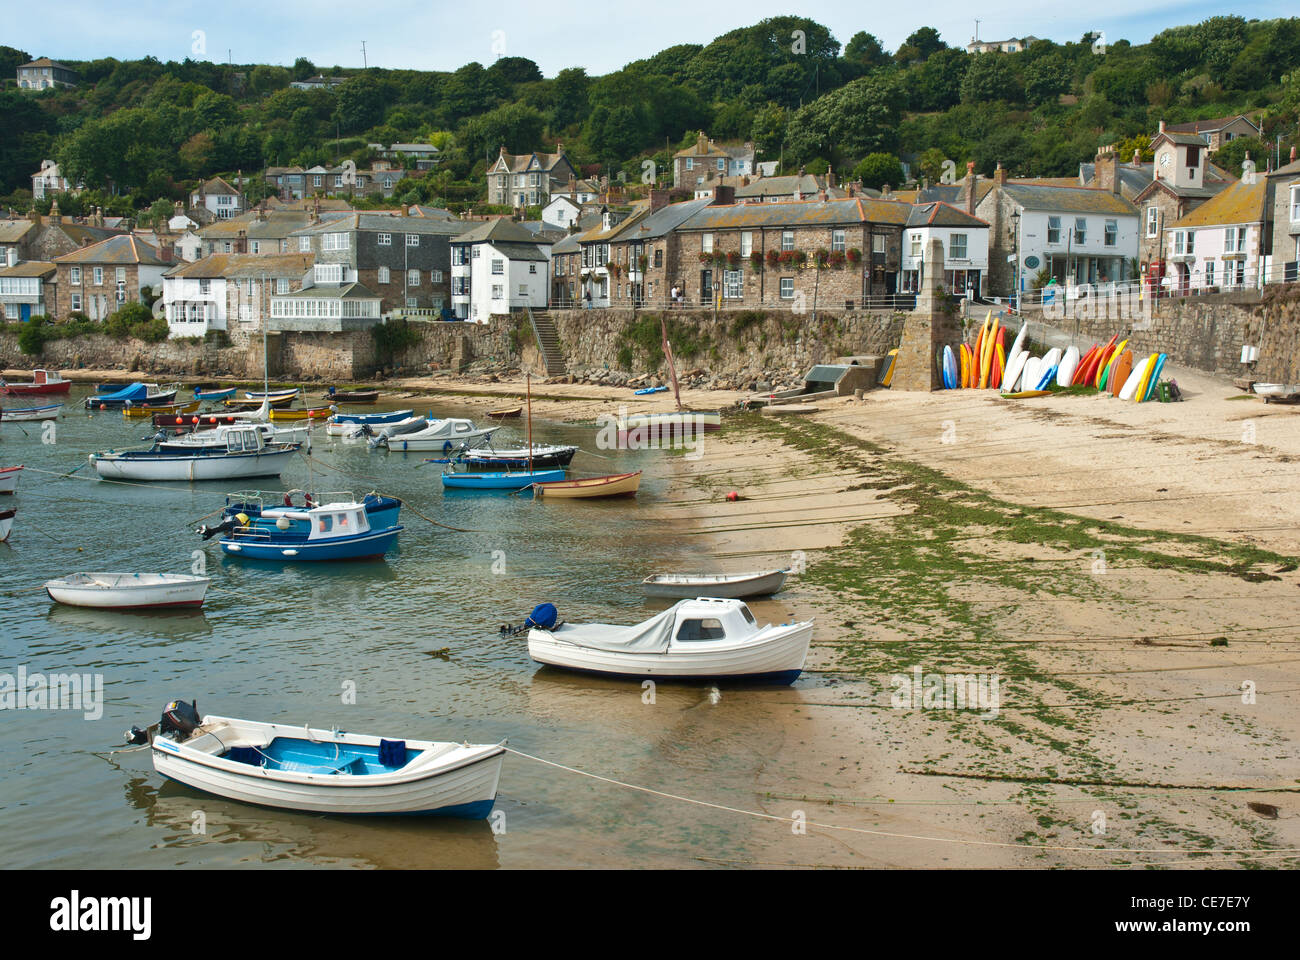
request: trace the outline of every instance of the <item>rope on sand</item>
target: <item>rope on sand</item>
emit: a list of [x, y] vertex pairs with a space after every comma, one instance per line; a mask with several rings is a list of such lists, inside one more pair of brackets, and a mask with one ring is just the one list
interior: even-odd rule
[[1145, 848], [1110, 848], [1073, 845], [1030, 844], [1002, 841], [976, 840], [903, 833], [832, 824], [744, 809], [669, 793], [599, 775], [521, 752], [509, 747], [502, 747], [506, 752], [541, 764], [604, 783], [666, 799], [769, 821], [895, 839], [969, 846], [1041, 851], [1071, 852], [1113, 856], [1117, 854], [1239, 854], [1300, 855], [1300, 848], [1233, 848], [1196, 850]]

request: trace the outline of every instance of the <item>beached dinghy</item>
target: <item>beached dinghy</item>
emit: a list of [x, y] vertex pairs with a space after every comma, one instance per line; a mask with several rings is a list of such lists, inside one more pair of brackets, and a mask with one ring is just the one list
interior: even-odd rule
[[13, 521], [16, 514], [16, 508], [7, 508], [5, 509], [0, 509], [0, 542], [6, 542], [12, 529]]
[[665, 598], [691, 598], [706, 596], [737, 599], [756, 596], [765, 596], [777, 593], [782, 589], [788, 571], [783, 569], [750, 573], [709, 575], [705, 574], [663, 574], [651, 576], [642, 581], [642, 591], [647, 596]]
[[536, 496], [548, 499], [581, 499], [622, 496], [635, 496], [639, 488], [641, 470], [631, 473], [566, 480], [540, 481], [534, 484], [534, 492]]
[[199, 791], [241, 802], [283, 809], [343, 815], [423, 815], [483, 819], [490, 815], [496, 796], [505, 751], [504, 744], [475, 744], [398, 739], [207, 715], [200, 720], [196, 705], [177, 700], [167, 705], [160, 723], [143, 731], [134, 727], [127, 733], [127, 743], [149, 744], [156, 772]]
[[332, 385], [322, 399], [334, 403], [369, 404], [377, 402], [380, 392], [376, 390], [362, 391], [364, 390], [339, 391]]
[[19, 466], [0, 468], [0, 495], [13, 494], [16, 492], [18, 482], [23, 466]]
[[45, 582], [44, 586], [49, 597], [56, 602], [72, 606], [119, 610], [179, 607], [202, 607], [211, 578], [178, 574], [151, 574], [108, 572], [75, 573], [73, 575]]
[[52, 420], [58, 417], [63, 407], [62, 403], [32, 407], [12, 408], [14, 407], [0, 408], [0, 422], [19, 422]]
[[119, 480], [168, 481], [221, 480], [236, 478], [279, 476], [291, 457], [301, 449], [299, 444], [266, 443], [256, 426], [228, 429], [225, 447], [200, 447], [182, 450], [110, 451], [91, 454], [88, 459], [102, 478]]
[[680, 601], [668, 610], [635, 626], [599, 624], [572, 625], [541, 622], [528, 631], [529, 656], [539, 663], [581, 671], [619, 676], [688, 679], [734, 679], [791, 683], [801, 674], [813, 631], [813, 621], [759, 627], [748, 607], [738, 599], [700, 598]]
[[43, 369], [34, 369], [32, 382], [16, 383], [9, 383], [0, 377], [0, 395], [41, 395], [69, 393], [72, 381], [64, 380], [57, 371], [51, 371]]

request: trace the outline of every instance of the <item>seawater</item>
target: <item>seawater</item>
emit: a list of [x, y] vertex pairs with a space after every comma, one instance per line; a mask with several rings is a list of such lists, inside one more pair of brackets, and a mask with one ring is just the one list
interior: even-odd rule
[[[662, 503], [671, 473], [670, 453], [596, 450], [596, 426], [534, 421], [534, 442], [579, 444], [572, 471], [584, 474], [645, 470], [638, 499], [565, 503], [497, 493], [443, 492], [433, 454], [378, 452], [313, 430], [312, 460], [297, 458], [280, 480], [130, 485], [97, 481], [85, 458], [91, 451], [145, 446], [150, 424], [81, 408], [87, 389], [75, 386], [49, 444], [42, 423], [0, 424], [0, 467], [23, 463], [12, 542], [0, 545], [0, 670], [103, 675], [103, 716], [89, 721], [80, 710], [0, 710], [0, 864], [6, 867], [341, 866], [371, 868], [686, 867], [706, 864], [696, 857], [744, 858], [762, 839], [754, 831], [790, 831], [782, 826], [620, 789], [513, 756], [505, 760], [495, 822], [388, 818], [344, 819], [258, 808], [207, 796], [157, 776], [146, 751], [111, 755], [127, 727], [155, 722], [167, 700], [196, 698], [201, 712], [411, 738], [497, 743], [597, 774], [730, 806], [758, 809], [756, 778], [783, 744], [800, 688], [723, 688], [720, 700], [702, 685], [660, 684], [650, 705], [638, 683], [563, 673], [531, 662], [524, 637], [500, 637], [500, 624], [521, 622], [536, 603], [552, 601], [569, 621], [637, 622], [665, 607], [641, 597], [636, 584], [652, 571], [718, 569], [700, 550], [681, 509]], [[286, 565], [228, 558], [193, 531], [235, 488], [389, 493], [406, 501], [398, 547], [382, 562]], [[38, 589], [44, 580], [80, 571], [192, 572], [197, 549], [215, 582], [200, 612], [111, 613], [56, 606]], [[498, 431], [499, 445], [522, 445], [525, 425], [517, 420]], [[760, 618], [787, 619], [779, 601], [753, 605]], [[441, 416], [474, 416], [452, 403], [420, 408]]]

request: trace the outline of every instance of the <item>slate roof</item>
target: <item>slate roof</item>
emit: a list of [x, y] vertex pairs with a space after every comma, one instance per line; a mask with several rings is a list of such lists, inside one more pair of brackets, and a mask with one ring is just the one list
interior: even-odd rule
[[914, 205], [911, 209], [906, 223], [906, 227], [949, 226], [980, 228], [988, 228], [989, 224], [985, 221], [944, 202], [932, 202], [923, 204]]
[[45, 261], [23, 261], [12, 267], [6, 267], [0, 268], [0, 277], [13, 277], [17, 278], [24, 277], [28, 278], [35, 277], [47, 277], [56, 272], [56, 264]]
[[1056, 211], [1075, 213], [1107, 213], [1126, 216], [1137, 216], [1137, 209], [1132, 203], [1110, 192], [1093, 188], [1048, 186], [1008, 182], [1003, 188], [1010, 198], [1025, 210]]
[[170, 265], [170, 261], [161, 260], [156, 249], [133, 235], [124, 234], [111, 237], [56, 258], [57, 262], [125, 265], [129, 264], [146, 265]]
[[753, 204], [718, 205], [706, 207], [679, 226], [686, 230], [741, 229], [747, 227], [792, 227], [872, 222], [904, 225], [909, 215], [912, 205], [895, 201], [857, 198], [824, 201], [808, 200]]
[[707, 197], [668, 205], [650, 213], [635, 224], [626, 237], [620, 237], [619, 240], [643, 240], [656, 239], [664, 236], [710, 205], [712, 201]]
[[273, 294], [273, 298], [306, 298], [317, 299], [321, 298], [340, 299], [381, 299], [380, 295], [373, 292], [358, 281], [339, 285], [310, 286], [285, 294]]
[[1239, 115], [1175, 124], [1166, 124], [1165, 128], [1166, 132], [1187, 133], [1202, 133], [1218, 131], [1239, 119], [1247, 122], [1258, 131], [1258, 125], [1247, 116]]
[[335, 218], [306, 226], [293, 232], [297, 236], [349, 231], [395, 233], [416, 233], [426, 235], [456, 236], [465, 233], [470, 226], [465, 222], [458, 220], [445, 220], [426, 217], [403, 217], [380, 213], [365, 213], [351, 212]]
[[544, 153], [533, 153], [513, 155], [501, 151], [498, 158], [487, 171], [490, 173], [495, 171], [498, 163], [501, 159], [505, 159], [509, 172], [514, 173], [520, 173], [529, 172], [531, 162], [535, 158], [540, 162], [536, 172], [549, 172], [557, 165], [559, 161], [567, 159], [563, 153], [548, 154]]
[[1267, 220], [1268, 178], [1260, 175], [1252, 185], [1240, 181], [1225, 188], [1216, 196], [1198, 207], [1176, 222], [1174, 228], [1200, 227], [1220, 225], [1230, 225], [1263, 222]]
[[254, 254], [212, 254], [191, 263], [181, 264], [165, 273], [166, 277], [192, 279], [235, 279], [267, 277], [302, 276], [312, 266], [315, 258], [314, 254], [293, 253], [264, 255]]
[[6, 219], [0, 221], [0, 243], [15, 243], [21, 240], [35, 225], [31, 220], [23, 219]]
[[[762, 196], [792, 196], [797, 190], [807, 197], [815, 197], [824, 186], [826, 178], [808, 174], [801, 175], [790, 175], [752, 179], [748, 185], [736, 187], [735, 194], [736, 198], [754, 198]], [[827, 189], [835, 194], [832, 198], [837, 199], [845, 196], [844, 190], [838, 186]]]

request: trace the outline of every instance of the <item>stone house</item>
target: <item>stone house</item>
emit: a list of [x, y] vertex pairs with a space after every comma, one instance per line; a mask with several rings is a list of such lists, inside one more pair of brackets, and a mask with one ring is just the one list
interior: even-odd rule
[[1228, 175], [1208, 161], [1208, 147], [1204, 138], [1196, 134], [1171, 132], [1161, 120], [1159, 131], [1152, 140], [1153, 157], [1151, 182], [1132, 199], [1141, 212], [1140, 266], [1148, 277], [1158, 278], [1166, 266], [1160, 261], [1162, 251], [1167, 248], [1166, 235], [1168, 227], [1218, 194], [1233, 181]]
[[550, 243], [512, 220], [503, 218], [481, 223], [451, 240], [451, 294], [452, 310], [456, 318], [481, 323], [524, 307], [541, 308], [548, 306], [550, 294]]
[[716, 144], [701, 130], [694, 145], [673, 154], [673, 188], [693, 190], [705, 184], [706, 174], [710, 173], [715, 177], [738, 177], [754, 174], [755, 146], [752, 142], [736, 145]]
[[33, 199], [42, 199], [49, 193], [68, 193], [75, 194], [80, 192], [80, 186], [71, 184], [62, 174], [59, 164], [53, 160], [47, 159], [42, 161], [40, 170], [31, 176]]
[[326, 264], [344, 264], [356, 274], [356, 281], [381, 298], [383, 316], [416, 316], [441, 318], [450, 303], [451, 239], [464, 233], [474, 225], [464, 221], [370, 213], [351, 213], [299, 229], [290, 236], [290, 252], [315, 253], [317, 273]]
[[737, 203], [779, 202], [789, 200], [832, 199], [843, 199], [850, 195], [847, 189], [838, 185], [833, 171], [823, 175], [808, 174], [801, 168], [796, 175], [750, 178], [744, 176], [735, 188], [734, 196]]
[[667, 270], [672, 282], [684, 289], [687, 302], [724, 307], [760, 306], [817, 308], [818, 304], [848, 309], [873, 299], [898, 293], [901, 233], [910, 213], [910, 205], [896, 201], [862, 198], [753, 204], [730, 204], [725, 190], [719, 196], [676, 228], [679, 243]]
[[309, 209], [274, 209], [263, 205], [241, 216], [213, 223], [198, 230], [202, 256], [224, 253], [272, 254], [298, 252], [296, 239], [290, 239], [297, 231], [319, 222], [328, 222], [343, 217], [346, 212]]
[[1263, 285], [1265, 264], [1271, 238], [1269, 228], [1272, 194], [1269, 177], [1260, 174], [1250, 183], [1243, 180], [1233, 184], [1173, 224], [1166, 233], [1164, 259], [1168, 266], [1163, 281], [1165, 286], [1176, 292], [1254, 288]]
[[1300, 161], [1296, 160], [1294, 148], [1289, 162], [1268, 175], [1273, 199], [1271, 238], [1271, 265], [1265, 282], [1297, 282], [1300, 278]]
[[33, 211], [24, 218], [11, 217], [0, 220], [0, 257], [7, 258], [11, 249], [18, 260], [50, 261], [63, 254], [70, 253], [84, 246], [122, 233], [123, 231], [102, 226], [98, 219], [93, 223], [63, 217], [59, 214], [56, 201], [49, 216], [43, 216]]
[[557, 144], [555, 154], [535, 153], [516, 155], [507, 154], [502, 145], [497, 160], [487, 168], [487, 203], [519, 208], [530, 206], [546, 205], [555, 190], [578, 176], [577, 172], [565, 155], [562, 144]]
[[49, 58], [41, 58], [21, 65], [16, 68], [16, 81], [19, 89], [28, 90], [38, 90], [77, 87], [79, 76], [73, 69]]
[[315, 256], [310, 254], [213, 254], [194, 262], [177, 265], [164, 273], [162, 297], [164, 315], [169, 323], [169, 337], [202, 336], [213, 330], [232, 331], [237, 327], [253, 328], [269, 314], [270, 297], [274, 294], [286, 294], [301, 289], [305, 277], [311, 270]]
[[144, 302], [142, 288], [149, 287], [156, 292], [161, 292], [163, 275], [172, 264], [161, 256], [158, 250], [134, 235], [124, 234], [111, 237], [55, 258], [59, 290], [66, 292], [59, 298], [58, 315], [62, 320], [72, 313], [83, 313], [93, 320], [102, 321], [127, 303]]
[[272, 291], [268, 329], [279, 332], [309, 332], [332, 333], [367, 330], [382, 321], [382, 297], [359, 282], [355, 267], [342, 263], [322, 263], [317, 261], [304, 279], [300, 288], [282, 293]]
[[1211, 153], [1216, 152], [1225, 144], [1240, 137], [1260, 138], [1261, 127], [1244, 115], [1234, 115], [1226, 117], [1176, 124], [1162, 125], [1162, 129], [1172, 134], [1190, 134], [1201, 138]]
[[[616, 306], [638, 306], [644, 303], [663, 304], [669, 301], [672, 287], [677, 279], [682, 235], [677, 229], [713, 203], [712, 198], [701, 198], [673, 204], [666, 204], [667, 191], [652, 191], [649, 207], [643, 214], [628, 221], [617, 230], [610, 244], [609, 262], [618, 272], [609, 285], [609, 301]], [[592, 267], [587, 275], [599, 284], [598, 267]]]

